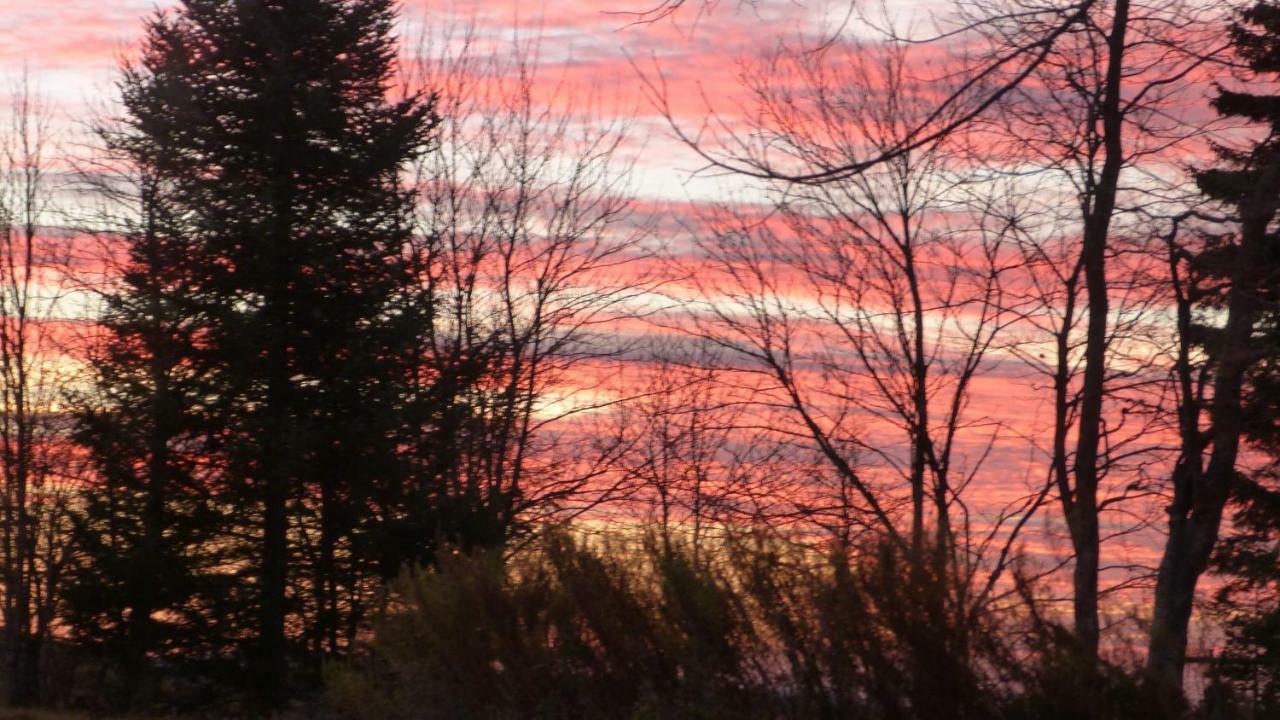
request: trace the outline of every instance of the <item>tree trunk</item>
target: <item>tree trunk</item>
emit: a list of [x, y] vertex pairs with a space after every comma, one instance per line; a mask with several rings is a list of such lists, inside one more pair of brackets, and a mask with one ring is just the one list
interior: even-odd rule
[[259, 658], [257, 683], [259, 700], [270, 707], [277, 707], [287, 699], [288, 660], [285, 631], [287, 579], [289, 559], [287, 506], [292, 476], [292, 435], [290, 363], [285, 339], [291, 324], [287, 286], [289, 252], [292, 230], [289, 214], [291, 194], [287, 182], [281, 179], [275, 189], [277, 200], [271, 251], [275, 270], [262, 312], [266, 317], [265, 332], [269, 335], [264, 437], [258, 438], [256, 450], [261, 463], [262, 503], [262, 561], [260, 572]]
[[[178, 421], [173, 412], [167, 372], [170, 361], [162, 352], [151, 358], [149, 370], [153, 394], [152, 415], [150, 419], [146, 497], [142, 515], [143, 533], [138, 565], [134, 570], [134, 581], [130, 584], [128, 644], [125, 661], [126, 691], [121, 703], [127, 706], [142, 692], [147, 673], [147, 659], [155, 644], [153, 614], [160, 605], [153, 579], [161, 576], [164, 572], [162, 565], [164, 534], [168, 526], [165, 519], [165, 504], [168, 491], [170, 466], [169, 445], [174, 427]], [[147, 300], [153, 318], [161, 318], [163, 311], [159, 296], [159, 279], [153, 277], [151, 282], [152, 296]], [[152, 267], [159, 267], [160, 260], [153, 253], [149, 260]], [[155, 239], [151, 238], [151, 250], [155, 245]]]
[[[1215, 341], [1218, 362], [1210, 408], [1212, 450], [1203, 474], [1195, 472], [1201, 462], [1197, 428], [1185, 429], [1183, 442], [1188, 445], [1175, 473], [1175, 496], [1169, 508], [1169, 534], [1158, 573], [1148, 653], [1147, 674], [1150, 682], [1169, 704], [1183, 703], [1183, 674], [1188, 634], [1198, 580], [1207, 567], [1218, 538], [1221, 521], [1234, 477], [1243, 427], [1242, 400], [1245, 375], [1253, 361], [1254, 351], [1251, 341], [1259, 313], [1255, 274], [1266, 265], [1268, 227], [1277, 210], [1274, 200], [1254, 197], [1251, 207], [1242, 208], [1241, 245], [1231, 273], [1225, 329]], [[1276, 181], [1274, 169], [1270, 178], [1257, 183], [1259, 192], [1266, 192]]]
[[10, 648], [11, 654], [12, 685], [9, 702], [16, 707], [26, 707], [34, 705], [39, 701], [40, 691], [39, 687], [40, 683], [39, 663], [40, 653], [40, 640], [21, 627], [15, 635], [16, 644]]
[[258, 682], [260, 699], [271, 707], [280, 704], [286, 698], [287, 662], [285, 636], [285, 603], [287, 576], [287, 506], [286, 479], [281, 471], [283, 463], [277, 458], [270, 461], [272, 467], [265, 478], [261, 579]]
[[1103, 150], [1106, 155], [1096, 185], [1088, 196], [1081, 256], [1088, 302], [1084, 376], [1079, 408], [1079, 422], [1074, 472], [1075, 484], [1072, 513], [1068, 520], [1076, 556], [1074, 576], [1074, 616], [1077, 638], [1086, 657], [1097, 657], [1099, 642], [1098, 597], [1099, 548], [1098, 492], [1102, 409], [1106, 392], [1105, 381], [1107, 358], [1109, 307], [1106, 255], [1109, 230], [1115, 207], [1121, 169], [1124, 165], [1122, 92], [1124, 55], [1129, 11], [1129, 0], [1118, 0], [1115, 6], [1112, 30], [1108, 40], [1109, 53], [1105, 88], [1100, 113]]

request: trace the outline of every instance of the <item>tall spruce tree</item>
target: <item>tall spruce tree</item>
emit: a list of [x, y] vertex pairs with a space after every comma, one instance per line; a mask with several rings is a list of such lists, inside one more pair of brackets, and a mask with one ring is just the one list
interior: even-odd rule
[[[1280, 235], [1275, 228], [1280, 209], [1280, 95], [1265, 95], [1220, 88], [1213, 104], [1220, 115], [1264, 125], [1262, 137], [1241, 148], [1218, 147], [1220, 167], [1197, 172], [1196, 180], [1203, 194], [1231, 212], [1237, 225], [1235, 232], [1208, 238], [1202, 247], [1189, 254], [1189, 265], [1197, 280], [1196, 301], [1205, 320], [1188, 328], [1204, 356], [1212, 389], [1202, 407], [1198, 397], [1183, 397], [1184, 447], [1175, 472], [1174, 496], [1169, 508], [1169, 534], [1158, 573], [1148, 658], [1149, 678], [1176, 701], [1180, 701], [1188, 631], [1198, 579], [1207, 570], [1218, 539], [1223, 514], [1232, 491], [1242, 487], [1238, 461], [1244, 442], [1265, 439], [1263, 428], [1275, 429], [1275, 401], [1268, 394], [1275, 386], [1276, 321], [1280, 291]], [[1280, 4], [1267, 0], [1245, 9], [1230, 29], [1234, 50], [1258, 79], [1275, 81], [1280, 73]], [[1211, 425], [1201, 433], [1198, 416], [1205, 410]], [[1246, 526], [1266, 527], [1245, 513]], [[1240, 497], [1262, 497], [1245, 491]]]
[[[1213, 568], [1226, 579], [1215, 594], [1212, 607], [1226, 632], [1225, 647], [1211, 671], [1218, 693], [1217, 701], [1243, 716], [1247, 707], [1258, 717], [1280, 717], [1280, 573], [1276, 572], [1280, 564], [1280, 444], [1263, 448], [1271, 454], [1271, 465], [1241, 481], [1233, 494], [1232, 528], [1215, 555]], [[1227, 688], [1231, 690], [1224, 698], [1220, 692]]]
[[[1244, 375], [1241, 420], [1242, 436], [1267, 463], [1253, 472], [1237, 478], [1231, 496], [1233, 511], [1231, 530], [1215, 553], [1213, 568], [1225, 577], [1214, 602], [1227, 632], [1226, 655], [1215, 670], [1219, 679], [1235, 684], [1240, 708], [1268, 718], [1280, 712], [1280, 555], [1280, 233], [1268, 229], [1250, 255], [1243, 255], [1244, 248], [1231, 243], [1216, 243], [1196, 260], [1209, 288], [1224, 288], [1231, 282], [1234, 263], [1247, 264], [1238, 270], [1252, 280], [1251, 295], [1255, 317], [1250, 347], [1256, 361]], [[1247, 198], [1252, 183], [1270, 182], [1273, 198], [1280, 189], [1280, 96], [1223, 91], [1215, 104], [1223, 114], [1268, 124], [1268, 135], [1245, 152], [1224, 152], [1237, 170], [1202, 175], [1206, 191], [1214, 197]], [[1232, 30], [1233, 45], [1252, 71], [1275, 80], [1280, 73], [1280, 3], [1260, 2], [1247, 9]], [[1207, 292], [1205, 302], [1218, 309], [1223, 306], [1222, 292]]]
[[93, 390], [79, 396], [74, 438], [84, 448], [93, 469], [74, 518], [80, 557], [67, 590], [67, 616], [75, 639], [94, 647], [122, 670], [121, 684], [102, 689], [118, 708], [146, 702], [154, 678], [148, 672], [149, 658], [162, 657], [172, 667], [188, 668], [219, 658], [227, 639], [221, 634], [234, 577], [217, 570], [225, 559], [218, 550], [225, 527], [224, 514], [216, 500], [216, 475], [204, 451], [207, 427], [200, 403], [202, 375], [190, 362], [200, 328], [193, 308], [187, 301], [187, 239], [166, 194], [173, 183], [155, 172], [155, 147], [131, 125], [100, 131], [108, 153], [129, 174], [115, 177], [97, 187], [115, 206], [108, 216], [123, 224], [113, 228], [126, 242], [116, 281], [104, 288], [104, 309], [99, 321], [103, 334], [90, 356]]
[[[200, 426], [195, 430], [203, 463], [215, 470], [201, 481], [208, 506], [227, 513], [216, 545], [240, 585], [224, 597], [246, 599], [223, 617], [226, 638], [247, 637], [245, 656], [261, 699], [276, 703], [288, 694], [291, 666], [312, 666], [353, 638], [379, 582], [381, 549], [364, 540], [388, 510], [377, 505], [400, 480], [395, 434], [419, 320], [404, 252], [413, 200], [400, 183], [403, 167], [427, 147], [435, 120], [429, 98], [390, 99], [396, 53], [394, 0], [188, 0], [149, 21], [142, 59], [124, 79], [125, 111], [136, 143], [156, 149], [150, 156], [182, 238], [180, 254], [158, 260], [180, 274], [186, 331], [180, 364], [199, 379]], [[98, 502], [130, 504], [134, 514], [146, 511], [142, 496], [111, 494]], [[119, 360], [107, 355], [99, 372], [108, 391], [119, 382], [110, 371]], [[111, 443], [111, 430], [99, 430], [93, 443]]]

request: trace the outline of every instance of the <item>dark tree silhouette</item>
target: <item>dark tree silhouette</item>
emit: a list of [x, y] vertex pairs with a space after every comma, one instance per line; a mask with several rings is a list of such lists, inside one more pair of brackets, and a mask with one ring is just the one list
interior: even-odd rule
[[[95, 647], [121, 664], [123, 686], [109, 691], [118, 707], [144, 703], [152, 687], [146, 666], [151, 655], [185, 667], [217, 656], [226, 639], [221, 632], [233, 576], [214, 571], [225, 558], [216, 543], [227, 519], [216, 501], [216, 471], [204, 453], [203, 433], [209, 428], [201, 401], [204, 373], [192, 363], [200, 332], [198, 312], [186, 298], [191, 279], [184, 261], [191, 250], [178, 209], [172, 201], [173, 178], [162, 174], [161, 149], [132, 122], [100, 127], [104, 158], [114, 158], [122, 172], [93, 174], [91, 188], [99, 199], [99, 225], [125, 246], [101, 259], [117, 280], [101, 285], [100, 333], [89, 352], [90, 389], [76, 396], [74, 439], [85, 449], [91, 471], [74, 514], [78, 556], [68, 591], [67, 616], [74, 638]], [[130, 73], [125, 88], [138, 77]]]
[[[1169, 508], [1169, 534], [1158, 572], [1148, 658], [1148, 673], [1153, 682], [1175, 700], [1180, 700], [1189, 624], [1199, 578], [1205, 571], [1217, 542], [1226, 501], [1238, 479], [1237, 467], [1242, 443], [1250, 424], [1245, 420], [1250, 376], [1275, 352], [1274, 320], [1280, 269], [1275, 221], [1280, 208], [1280, 104], [1275, 96], [1221, 89], [1212, 103], [1221, 115], [1267, 125], [1266, 135], [1244, 148], [1218, 147], [1223, 167], [1201, 171], [1196, 179], [1204, 194], [1230, 211], [1239, 227], [1235, 233], [1215, 236], [1188, 254], [1187, 262], [1200, 279], [1191, 299], [1206, 312], [1200, 321], [1183, 325], [1206, 359], [1210, 393], [1182, 393], [1183, 446], [1174, 474], [1173, 496]], [[1280, 6], [1268, 0], [1246, 9], [1230, 30], [1235, 50], [1256, 77], [1269, 79], [1280, 69]], [[1209, 427], [1200, 428], [1200, 415], [1207, 414]]]
[[1280, 559], [1280, 481], [1280, 448], [1270, 439], [1267, 449], [1274, 461], [1269, 467], [1239, 484], [1233, 491], [1232, 531], [1222, 541], [1215, 555], [1213, 569], [1229, 577], [1215, 596], [1212, 608], [1223, 624], [1227, 637], [1226, 648], [1213, 667], [1215, 679], [1233, 690], [1224, 701], [1252, 705], [1258, 717], [1271, 717], [1280, 711], [1280, 613], [1280, 579], [1275, 571]]
[[142, 58], [123, 78], [125, 109], [134, 142], [151, 148], [166, 200], [181, 228], [181, 296], [191, 319], [180, 364], [200, 377], [200, 405], [210, 424], [199, 429], [201, 461], [216, 467], [216, 477], [201, 483], [214, 505], [231, 513], [229, 532], [218, 540], [245, 605], [232, 610], [233, 633], [250, 638], [247, 658], [260, 699], [273, 704], [288, 696], [291, 657], [314, 663], [353, 636], [376, 588], [378, 548], [367, 541], [384, 484], [397, 482], [396, 415], [418, 322], [404, 250], [410, 235], [412, 200], [400, 183], [403, 168], [428, 146], [434, 120], [430, 98], [389, 99], [395, 67], [393, 0], [190, 0], [149, 20]]

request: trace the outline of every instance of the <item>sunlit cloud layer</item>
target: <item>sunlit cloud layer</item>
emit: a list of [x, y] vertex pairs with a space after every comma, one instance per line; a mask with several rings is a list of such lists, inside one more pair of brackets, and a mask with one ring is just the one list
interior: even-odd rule
[[[499, 50], [513, 42], [536, 45], [548, 102], [590, 110], [603, 122], [620, 118], [633, 126], [627, 150], [635, 156], [637, 174], [630, 184], [641, 215], [652, 218], [667, 255], [694, 266], [703, 261], [692, 238], [716, 232], [705, 207], [715, 202], [744, 204], [764, 197], [754, 185], [728, 174], [696, 173], [706, 163], [671, 136], [668, 121], [653, 107], [646, 83], [660, 83], [669, 102], [670, 120], [695, 134], [713, 111], [719, 120], [732, 125], [749, 101], [741, 83], [752, 62], [776, 48], [777, 38], [798, 35], [817, 38], [839, 27], [852, 39], [868, 34], [866, 27], [844, 24], [843, 3], [721, 3], [711, 14], [688, 13], [658, 23], [634, 25], [632, 13], [651, 9], [657, 0], [566, 0], [536, 3], [490, 0], [447, 2], [405, 0], [403, 36], [408, 56], [421, 50], [416, 40], [448, 28], [471, 28], [479, 40]], [[169, 0], [0, 0], [0, 65], [11, 77], [24, 66], [55, 104], [71, 133], [92, 113], [111, 106], [114, 71], [136, 49], [145, 15], [177, 3]], [[1044, 376], [1009, 356], [979, 376], [971, 390], [969, 419], [988, 421], [1002, 433], [1000, 443], [983, 462], [986, 470], [974, 486], [977, 495], [995, 511], [1018, 500], [1043, 481], [1044, 457], [1051, 417]], [[901, 27], [928, 28], [938, 3], [931, 0], [893, 3], [892, 22]], [[660, 321], [629, 320], [613, 328], [614, 337], [680, 340], [680, 334]], [[582, 399], [567, 385], [555, 388], [542, 411], [545, 415], [568, 412]], [[962, 437], [958, 453], [974, 463], [985, 454], [989, 433], [979, 429]], [[680, 302], [700, 296], [701, 289], [678, 277], [653, 302]], [[814, 307], [813, 292], [778, 266], [776, 280], [794, 285], [791, 301], [802, 307]], [[889, 457], [902, 436], [877, 427], [867, 432], [866, 442], [883, 444]], [[620, 384], [642, 385], [649, 369], [646, 360], [630, 362]], [[593, 391], [586, 404], [627, 393], [625, 386]], [[668, 264], [645, 258], [633, 270], [656, 273], [670, 270]], [[1152, 560], [1151, 543], [1135, 541], [1141, 563]], [[1168, 166], [1186, 164], [1184, 150], [1169, 148]], [[600, 381], [616, 377], [613, 366], [597, 370]], [[1203, 117], [1203, 105], [1186, 105], [1191, 116]], [[946, 49], [935, 51], [937, 63], [946, 61]], [[813, 377], [811, 387], [825, 382]]]

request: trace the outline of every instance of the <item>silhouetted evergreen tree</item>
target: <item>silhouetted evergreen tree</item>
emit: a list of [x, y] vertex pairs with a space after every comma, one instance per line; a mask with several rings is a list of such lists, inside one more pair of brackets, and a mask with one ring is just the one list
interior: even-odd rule
[[[189, 0], [149, 21], [142, 60], [124, 79], [125, 107], [134, 142], [154, 149], [155, 173], [169, 181], [163, 192], [182, 233], [177, 254], [158, 261], [181, 278], [179, 294], [187, 321], [179, 365], [199, 378], [199, 453], [213, 474], [195, 479], [211, 507], [228, 510], [224, 534], [208, 545], [228, 554], [224, 572], [239, 583], [223, 597], [239, 604], [221, 618], [226, 638], [252, 637], [247, 657], [261, 698], [274, 703], [287, 695], [291, 658], [312, 664], [352, 639], [379, 588], [385, 550], [367, 540], [385, 536], [378, 526], [402, 510], [381, 505], [403, 479], [396, 438], [422, 312], [404, 252], [413, 200], [400, 184], [403, 166], [427, 146], [434, 121], [431, 101], [418, 97], [390, 101], [395, 55], [393, 0]], [[119, 399], [127, 424], [93, 432], [89, 439], [107, 478], [133, 429], [128, 397]], [[130, 510], [103, 513], [118, 519], [147, 513], [146, 492], [105, 492], [96, 503], [128, 503]], [[110, 396], [122, 382], [114, 369], [133, 360], [106, 356], [100, 363], [101, 384]], [[183, 431], [180, 424], [161, 419], [151, 424], [166, 433]], [[119, 306], [126, 316], [144, 292], [133, 292]], [[116, 335], [132, 332], [127, 318], [108, 326]], [[104, 577], [124, 573], [105, 561], [96, 568]], [[140, 404], [156, 403], [157, 389], [147, 385]]]
[[[1271, 225], [1280, 206], [1280, 95], [1240, 92], [1222, 88], [1213, 103], [1221, 115], [1266, 125], [1267, 134], [1243, 149], [1220, 148], [1218, 153], [1228, 167], [1199, 173], [1198, 180], [1203, 192], [1237, 210], [1242, 231], [1237, 235], [1214, 238], [1193, 260], [1193, 268], [1202, 274], [1203, 304], [1209, 312], [1246, 311], [1251, 324], [1246, 347], [1232, 348], [1221, 340], [1222, 331], [1208, 331], [1203, 346], [1211, 358], [1220, 363], [1225, 350], [1245, 353], [1238, 418], [1214, 418], [1215, 422], [1237, 422], [1243, 440], [1272, 458], [1271, 465], [1250, 476], [1235, 477], [1232, 490], [1233, 528], [1216, 552], [1215, 569], [1229, 576], [1216, 597], [1228, 630], [1227, 657], [1217, 672], [1236, 681], [1251, 694], [1256, 690], [1265, 712], [1280, 711], [1280, 579], [1276, 569], [1280, 560], [1280, 380], [1280, 236]], [[1280, 72], [1280, 4], [1268, 0], [1247, 8], [1230, 30], [1235, 51], [1257, 77], [1275, 79]]]
[[201, 329], [186, 296], [189, 286], [185, 263], [190, 247], [166, 195], [172, 183], [154, 172], [156, 148], [133, 125], [101, 132], [112, 157], [128, 165], [135, 175], [129, 183], [116, 178], [107, 186], [116, 199], [135, 205], [123, 238], [127, 244], [118, 281], [106, 290], [100, 324], [105, 334], [90, 356], [94, 392], [83, 395], [76, 416], [75, 439], [84, 447], [93, 470], [75, 519], [80, 556], [68, 590], [68, 619], [75, 637], [93, 646], [122, 671], [121, 683], [103, 691], [123, 707], [141, 699], [148, 689], [148, 658], [161, 656], [174, 667], [217, 659], [227, 639], [222, 635], [233, 576], [218, 570], [224, 559], [220, 547], [225, 517], [216, 499], [217, 476], [204, 451], [207, 418], [202, 411], [202, 374], [191, 362]]

